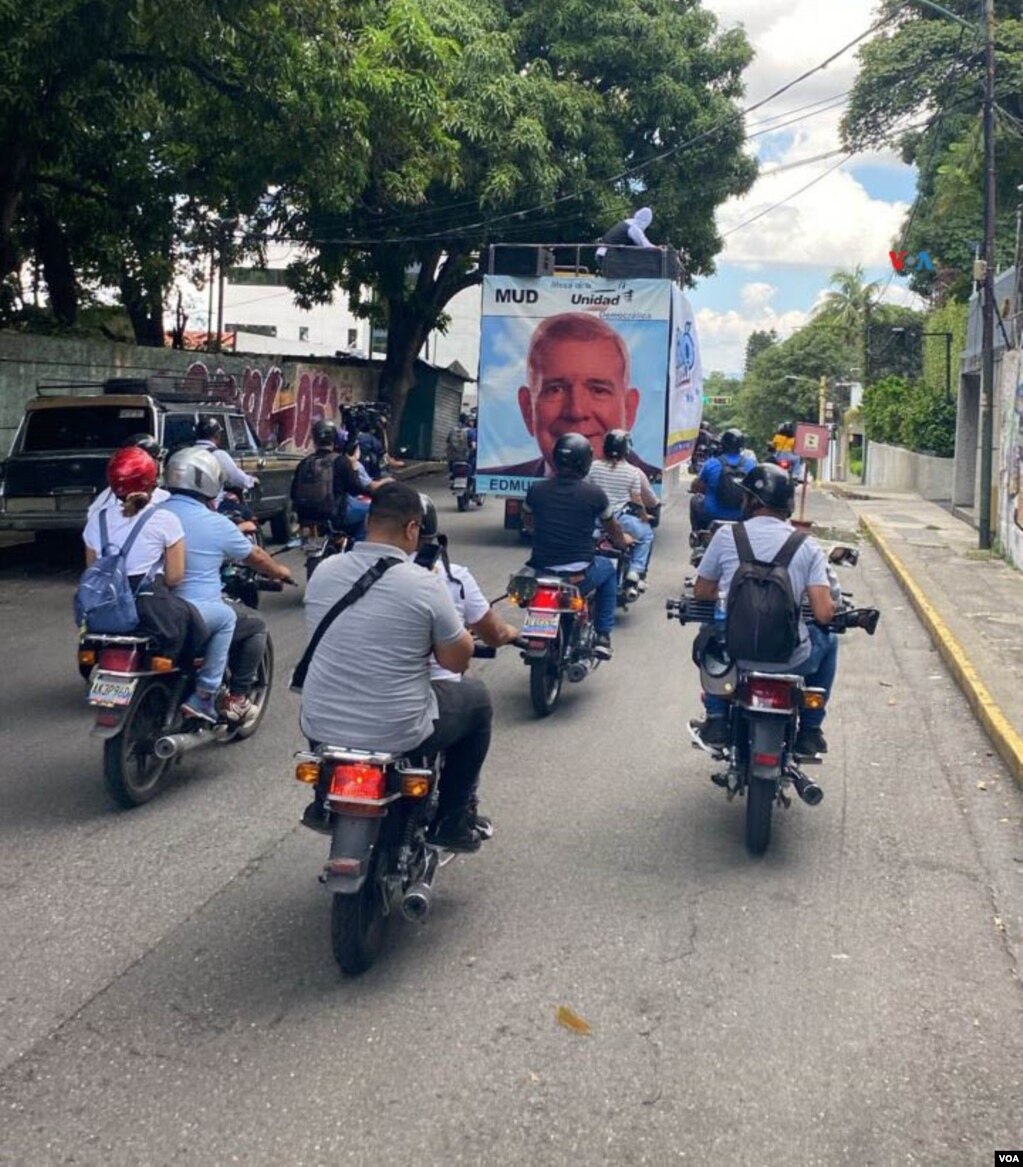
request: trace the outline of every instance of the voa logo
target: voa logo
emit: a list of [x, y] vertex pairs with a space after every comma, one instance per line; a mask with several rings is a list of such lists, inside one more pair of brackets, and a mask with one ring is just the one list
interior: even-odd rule
[[906, 251], [897, 251], [891, 250], [889, 254], [893, 268], [899, 274], [908, 275], [912, 272], [933, 271], [935, 266], [927, 250], [912, 255]]

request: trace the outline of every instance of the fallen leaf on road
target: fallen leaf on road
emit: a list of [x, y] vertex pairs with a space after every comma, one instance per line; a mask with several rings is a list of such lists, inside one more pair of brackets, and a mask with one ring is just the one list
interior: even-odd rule
[[986, 782], [982, 781], [978, 781], [976, 784], [978, 790], [985, 791], [988, 789]]
[[592, 1031], [589, 1023], [584, 1019], [566, 1006], [562, 1005], [557, 1008], [556, 1015], [556, 1022], [565, 1028], [582, 1035], [590, 1035]]

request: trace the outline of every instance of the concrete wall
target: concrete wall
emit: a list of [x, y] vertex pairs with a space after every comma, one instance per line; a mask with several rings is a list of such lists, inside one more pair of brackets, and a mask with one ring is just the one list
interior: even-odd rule
[[1000, 439], [999, 455], [994, 464], [997, 510], [993, 517], [993, 524], [998, 533], [999, 546], [1009, 562], [1023, 570], [1023, 370], [1020, 351], [1008, 353], [1004, 363], [1005, 372], [1000, 385], [1000, 431], [996, 431], [996, 439]]
[[952, 498], [954, 459], [917, 454], [900, 447], [888, 445], [871, 440], [868, 447], [865, 485], [897, 491], [919, 493], [924, 499], [947, 501]]

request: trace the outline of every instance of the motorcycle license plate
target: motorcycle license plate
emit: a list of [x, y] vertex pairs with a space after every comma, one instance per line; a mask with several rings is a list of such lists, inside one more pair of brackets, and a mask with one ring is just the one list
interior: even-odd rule
[[528, 638], [555, 638], [558, 634], [561, 615], [559, 611], [531, 610], [528, 613], [522, 629], [522, 636]]
[[89, 704], [110, 707], [121, 707], [129, 704], [138, 682], [136, 678], [128, 680], [115, 680], [104, 677], [99, 677], [93, 680], [87, 700]]
[[455, 478], [452, 483], [452, 490], [459, 492], [465, 490], [468, 485], [468, 479], [464, 478]]

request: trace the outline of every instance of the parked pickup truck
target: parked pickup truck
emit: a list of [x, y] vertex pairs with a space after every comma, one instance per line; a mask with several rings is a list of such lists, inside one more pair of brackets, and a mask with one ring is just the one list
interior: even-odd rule
[[225, 446], [242, 469], [260, 479], [250, 501], [260, 520], [270, 522], [272, 537], [284, 542], [291, 532], [290, 485], [300, 454], [281, 454], [271, 447], [260, 448], [232, 385], [206, 382], [200, 387], [165, 376], [142, 379], [113, 379], [100, 383], [39, 386], [38, 395], [27, 405], [8, 458], [0, 465], [0, 530], [47, 532], [81, 530], [90, 501], [106, 486], [105, 467], [112, 453], [127, 439], [142, 432], [153, 434], [164, 449], [170, 452], [193, 443], [198, 416], [217, 416], [226, 434]]

